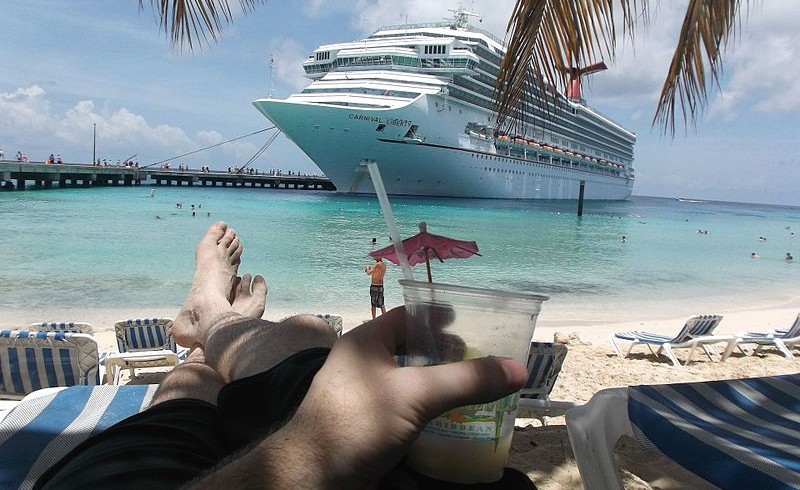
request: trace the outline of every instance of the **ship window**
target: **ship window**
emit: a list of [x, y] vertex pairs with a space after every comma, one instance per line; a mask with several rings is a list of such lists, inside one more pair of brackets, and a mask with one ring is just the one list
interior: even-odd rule
[[379, 132], [384, 130], [386, 125], [382, 123], [377, 125], [376, 130], [377, 131]]

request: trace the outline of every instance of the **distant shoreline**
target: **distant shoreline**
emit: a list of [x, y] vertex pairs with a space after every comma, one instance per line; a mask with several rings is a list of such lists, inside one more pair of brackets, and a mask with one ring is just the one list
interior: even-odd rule
[[[743, 331], [763, 331], [789, 326], [800, 311], [800, 295], [787, 295], [772, 301], [754, 298], [743, 302], [741, 297], [724, 303], [690, 303], [665, 301], [662, 306], [649, 308], [645, 303], [640, 311], [587, 311], [578, 304], [555, 303], [545, 302], [538, 319], [534, 337], [541, 340], [551, 340], [555, 332], [578, 333], [581, 338], [596, 342], [605, 342], [613, 331], [632, 330], [646, 330], [668, 334], [676, 332], [688, 317], [699, 314], [719, 314], [725, 317], [719, 327], [719, 332], [736, 333]], [[111, 331], [116, 320], [138, 317], [175, 317], [180, 308], [159, 306], [148, 308], [110, 309], [100, 308], [78, 309], [53, 306], [43, 310], [30, 311], [23, 308], [6, 309], [0, 322], [0, 328], [5, 329], [23, 327], [33, 322], [48, 321], [84, 321], [92, 324], [96, 332]], [[269, 296], [264, 319], [275, 321], [299, 313], [327, 313], [342, 315], [345, 332], [370, 319], [369, 306], [365, 299], [363, 308], [357, 308], [352, 305], [333, 311], [310, 311], [299, 308], [294, 310], [270, 308]], [[662, 308], [671, 304], [671, 309]]]

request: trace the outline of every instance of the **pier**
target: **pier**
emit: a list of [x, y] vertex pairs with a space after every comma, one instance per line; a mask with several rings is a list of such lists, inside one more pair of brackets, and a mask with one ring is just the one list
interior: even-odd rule
[[203, 172], [191, 170], [146, 169], [133, 167], [100, 166], [77, 164], [46, 164], [42, 162], [23, 162], [4, 160], [0, 162], [0, 185], [3, 190], [25, 190], [30, 182], [35, 189], [78, 187], [150, 185], [163, 186], [187, 186], [282, 189], [336, 191], [335, 187], [327, 177], [298, 175], [253, 174], [221, 172]]
[[184, 186], [238, 187], [280, 189], [312, 190], [335, 191], [335, 187], [327, 177], [294, 175], [254, 174], [218, 172], [201, 172], [189, 170], [139, 170], [147, 175], [149, 185]]
[[113, 167], [101, 167], [89, 165], [59, 164], [46, 164], [42, 162], [21, 162], [4, 160], [0, 162], [0, 178], [3, 190], [25, 190], [28, 182], [33, 182], [34, 188], [69, 187], [114, 186], [128, 186], [140, 184], [140, 172], [137, 168]]

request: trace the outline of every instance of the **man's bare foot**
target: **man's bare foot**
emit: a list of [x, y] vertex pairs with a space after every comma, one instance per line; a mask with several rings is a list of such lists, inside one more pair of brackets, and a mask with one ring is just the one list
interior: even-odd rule
[[242, 247], [234, 230], [221, 221], [211, 226], [197, 246], [195, 257], [196, 263], [195, 274], [189, 294], [173, 324], [172, 333], [176, 342], [183, 346], [190, 347], [196, 344], [204, 344], [211, 325], [225, 317], [236, 314], [231, 305], [231, 301], [237, 289], [237, 273], [242, 253]]
[[265, 280], [261, 275], [252, 276], [249, 274], [244, 274], [238, 281], [237, 285], [234, 289], [234, 298], [232, 304], [233, 309], [244, 316], [256, 318], [261, 318], [265, 310], [265, 304], [268, 288]]

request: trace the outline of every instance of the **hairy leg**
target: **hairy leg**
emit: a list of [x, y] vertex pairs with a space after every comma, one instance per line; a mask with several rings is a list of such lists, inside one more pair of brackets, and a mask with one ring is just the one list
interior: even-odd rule
[[207, 362], [217, 370], [227, 382], [267, 371], [285, 359], [301, 351], [316, 347], [332, 347], [337, 338], [336, 334], [327, 322], [313, 315], [297, 315], [276, 323], [261, 319], [242, 317], [229, 317], [215, 324], [210, 330], [205, 349]]
[[[160, 385], [150, 404], [151, 407], [167, 400], [186, 398], [199, 399], [207, 402], [216, 405], [218, 393], [225, 383], [221, 375], [213, 368], [206, 363], [204, 350], [198, 343], [183, 363], [168, 373]], [[260, 317], [264, 314], [267, 288], [264, 278], [259, 275], [254, 277], [249, 274], [244, 274], [241, 278], [237, 278], [236, 285], [234, 289], [231, 308], [237, 313], [245, 316]], [[205, 289], [202, 278], [197, 284], [201, 289]]]
[[190, 398], [202, 400], [215, 405], [217, 404], [217, 396], [220, 390], [224, 385], [224, 380], [214, 369], [205, 363], [204, 351], [200, 346], [191, 351], [184, 362], [177, 366], [168, 373], [160, 384], [150, 403], [150, 407], [169, 400]]
[[242, 253], [242, 247], [234, 230], [221, 222], [211, 226], [196, 248], [196, 271], [190, 292], [173, 324], [173, 336], [180, 345], [203, 348], [206, 363], [221, 375], [225, 383], [270, 369], [286, 358], [302, 350], [315, 347], [331, 347], [337, 336], [325, 321], [311, 315], [293, 317], [279, 323], [259, 319], [263, 315], [267, 288], [264, 277], [245, 275], [240, 279], [236, 276]]

